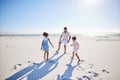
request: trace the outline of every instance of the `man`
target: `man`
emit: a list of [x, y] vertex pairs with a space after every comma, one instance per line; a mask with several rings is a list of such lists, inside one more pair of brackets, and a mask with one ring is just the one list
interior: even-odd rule
[[67, 31], [67, 27], [64, 27], [64, 32], [62, 32], [61, 36], [60, 36], [58, 48], [57, 53], [59, 52], [61, 45], [62, 42], [64, 45], [64, 55], [66, 52], [66, 48], [67, 42], [68, 44], [71, 38], [71, 37], [70, 33]]

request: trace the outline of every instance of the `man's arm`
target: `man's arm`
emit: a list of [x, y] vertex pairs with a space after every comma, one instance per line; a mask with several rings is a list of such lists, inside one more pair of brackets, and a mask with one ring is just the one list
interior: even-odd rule
[[71, 36], [69, 36], [69, 37], [68, 44], [71, 38]]

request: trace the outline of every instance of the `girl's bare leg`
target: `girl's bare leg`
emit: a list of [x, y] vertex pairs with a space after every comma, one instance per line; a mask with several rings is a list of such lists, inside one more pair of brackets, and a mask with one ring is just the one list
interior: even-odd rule
[[61, 42], [59, 42], [58, 46], [58, 50], [60, 50], [61, 44]]
[[45, 52], [47, 53], [47, 59], [45, 60], [48, 60], [49, 52], [50, 51]]
[[46, 50], [44, 53], [44, 60], [46, 60]]

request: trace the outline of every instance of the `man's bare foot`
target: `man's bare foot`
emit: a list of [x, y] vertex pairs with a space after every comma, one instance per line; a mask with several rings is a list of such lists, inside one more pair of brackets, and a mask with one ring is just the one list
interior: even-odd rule
[[59, 52], [59, 50], [56, 50], [56, 54], [60, 53]]
[[66, 52], [63, 53], [66, 54]]

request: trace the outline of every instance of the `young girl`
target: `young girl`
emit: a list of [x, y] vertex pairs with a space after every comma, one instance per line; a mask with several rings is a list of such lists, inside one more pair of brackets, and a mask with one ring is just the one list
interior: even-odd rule
[[48, 37], [48, 33], [44, 32], [43, 34], [44, 38], [42, 42], [41, 49], [43, 49], [44, 52], [45, 50], [44, 55], [44, 60], [48, 60], [49, 52], [49, 48], [48, 41], [50, 43], [52, 47], [54, 47], [49, 38]]
[[72, 37], [73, 43], [71, 45], [73, 48], [72, 61], [74, 57], [75, 54], [78, 60], [78, 64], [80, 61], [80, 59], [77, 53], [77, 52], [79, 48], [79, 44], [76, 40], [76, 37]]

